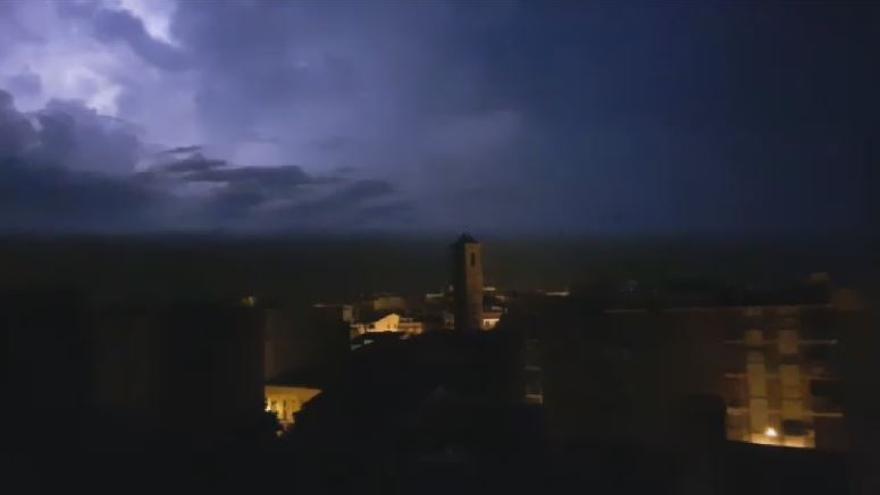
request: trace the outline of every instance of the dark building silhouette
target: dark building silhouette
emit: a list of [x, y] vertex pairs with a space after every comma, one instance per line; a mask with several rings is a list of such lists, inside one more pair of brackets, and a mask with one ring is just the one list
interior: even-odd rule
[[274, 414], [285, 429], [291, 428], [303, 407], [328, 388], [336, 388], [347, 372], [351, 345], [350, 336], [351, 306], [326, 304], [317, 304], [307, 307], [292, 305], [277, 305], [266, 310], [264, 351], [265, 355], [265, 389], [266, 409]]
[[483, 275], [480, 243], [468, 234], [462, 234], [456, 242], [451, 246], [452, 254], [452, 277], [454, 293], [454, 305], [455, 327], [456, 331], [478, 331], [482, 326], [483, 296]]
[[678, 441], [684, 433], [679, 425], [682, 414], [677, 407], [698, 396], [723, 398], [727, 440], [832, 451], [846, 451], [850, 443], [843, 400], [865, 392], [852, 389], [854, 370], [848, 370], [854, 344], [867, 331], [863, 311], [848, 290], [834, 290], [834, 296], [794, 291], [766, 294], [748, 294], [739, 299], [687, 296], [688, 305], [679, 304], [676, 297], [665, 298], [672, 303], [627, 308], [609, 302], [598, 306], [591, 300], [577, 295], [564, 298], [539, 296], [519, 302], [505, 319], [504, 326], [522, 333], [524, 399], [545, 406], [549, 434], [562, 442], [590, 438], [669, 445]]
[[4, 295], [2, 299], [0, 325], [4, 345], [3, 376], [11, 403], [16, 404], [3, 414], [8, 448], [15, 451], [36, 451], [50, 446], [87, 450], [123, 450], [156, 448], [209, 449], [258, 444], [263, 416], [263, 383], [262, 312], [258, 309], [225, 302], [99, 307], [72, 293], [37, 291]]
[[[95, 314], [90, 338], [94, 364], [93, 392], [95, 428], [98, 433], [103, 433], [108, 447], [148, 447], [155, 444], [198, 449], [224, 448], [237, 445], [259, 427], [263, 408], [263, 313], [261, 309], [229, 303], [181, 303], [157, 307], [127, 307], [104, 309]], [[120, 430], [107, 431], [109, 426]]]
[[265, 356], [265, 380], [270, 381], [277, 381], [288, 375], [299, 375], [305, 371], [325, 373], [331, 378], [338, 376], [346, 362], [350, 343], [349, 333], [350, 329], [340, 306], [330, 305], [317, 305], [308, 307], [277, 305], [265, 310], [264, 352]]
[[[44, 447], [48, 445], [70, 446], [78, 444], [84, 436], [81, 425], [87, 418], [88, 393], [90, 378], [91, 351], [88, 341], [89, 315], [77, 294], [66, 291], [31, 291], [15, 293], [4, 293], [0, 299], [0, 342], [3, 346], [2, 371], [6, 407], [2, 410], [2, 430], [4, 449], [19, 450]], [[65, 428], [50, 428], [61, 421], [65, 423]]]

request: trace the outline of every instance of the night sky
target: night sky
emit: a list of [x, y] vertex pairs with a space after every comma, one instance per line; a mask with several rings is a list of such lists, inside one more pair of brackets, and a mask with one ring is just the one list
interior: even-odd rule
[[855, 233], [869, 231], [877, 179], [880, 42], [880, 8], [877, 3], [677, 2], [319, 2], [123, 0], [45, 2], [0, 0], [0, 231], [85, 232], [221, 231], [245, 233], [364, 232], [434, 233], [460, 230], [507, 235], [703, 234], [734, 235]]

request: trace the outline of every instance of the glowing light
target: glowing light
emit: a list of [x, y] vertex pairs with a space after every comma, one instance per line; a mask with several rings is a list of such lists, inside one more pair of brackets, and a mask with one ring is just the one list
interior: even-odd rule
[[305, 387], [268, 385], [264, 387], [264, 395], [266, 403], [266, 411], [274, 413], [281, 424], [287, 428], [295, 422], [295, 414], [301, 410], [305, 404], [321, 393], [321, 389], [314, 389]]
[[765, 435], [770, 438], [774, 438], [778, 437], [778, 432], [772, 427], [767, 427], [765, 431]]

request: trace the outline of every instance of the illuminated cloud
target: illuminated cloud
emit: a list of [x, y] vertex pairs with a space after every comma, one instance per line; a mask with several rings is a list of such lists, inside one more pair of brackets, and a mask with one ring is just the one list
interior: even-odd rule
[[[221, 222], [224, 214], [209, 215], [210, 204], [232, 215], [238, 228], [298, 225], [284, 217], [338, 199], [337, 195], [362, 180], [389, 186], [383, 197], [365, 199], [359, 211], [377, 214], [403, 209], [423, 229], [534, 232], [820, 231], [829, 228], [856, 228], [863, 219], [862, 159], [877, 107], [878, 66], [863, 47], [880, 44], [873, 26], [877, 8], [823, 5], [659, 5], [637, 8], [599, 4], [547, 6], [537, 2], [288, 2], [136, 0], [0, 1], [0, 87], [11, 93], [23, 118], [38, 124], [39, 151], [27, 156], [78, 171], [111, 175], [161, 186], [200, 213], [177, 216], [187, 224]], [[0, 147], [22, 146], [20, 124], [5, 122]], [[341, 217], [314, 215], [312, 222], [336, 229]], [[200, 149], [159, 152], [197, 143]], [[185, 180], [184, 175], [222, 181]]]

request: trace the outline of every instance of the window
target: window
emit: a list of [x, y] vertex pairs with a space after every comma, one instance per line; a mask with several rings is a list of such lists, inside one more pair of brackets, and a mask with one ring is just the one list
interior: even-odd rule
[[525, 374], [525, 393], [526, 399], [535, 402], [543, 402], [543, 389], [540, 371], [527, 371]]
[[782, 427], [784, 435], [789, 436], [804, 436], [808, 435], [809, 431], [809, 427], [805, 422], [798, 420], [784, 420], [782, 423]]
[[801, 384], [800, 369], [798, 365], [787, 365], [779, 365], [779, 373], [782, 390], [782, 398], [799, 398], [801, 395]]
[[798, 335], [796, 330], [780, 330], [778, 334], [778, 345], [780, 354], [785, 355], [792, 355], [798, 353]]
[[744, 339], [744, 330], [740, 327], [733, 326], [725, 328], [725, 340], [735, 341]]
[[823, 380], [812, 380], [810, 383], [810, 392], [812, 396], [812, 409], [816, 412], [841, 412], [845, 404], [843, 394], [839, 383], [835, 381]]
[[744, 339], [747, 346], [752, 347], [761, 347], [763, 344], [763, 332], [758, 329], [750, 329], [745, 332]]
[[839, 382], [827, 380], [811, 380], [810, 385], [810, 391], [813, 396], [829, 400], [835, 403], [839, 403], [842, 395]]
[[807, 349], [804, 353], [805, 357], [808, 362], [819, 363], [826, 363], [832, 360], [832, 351], [831, 346], [823, 345], [815, 345], [807, 348]]
[[535, 339], [526, 340], [525, 346], [524, 359], [526, 366], [540, 366], [540, 351], [539, 342]]
[[471, 252], [470, 255], [470, 265], [471, 267], [475, 267], [476, 261], [476, 253]]

